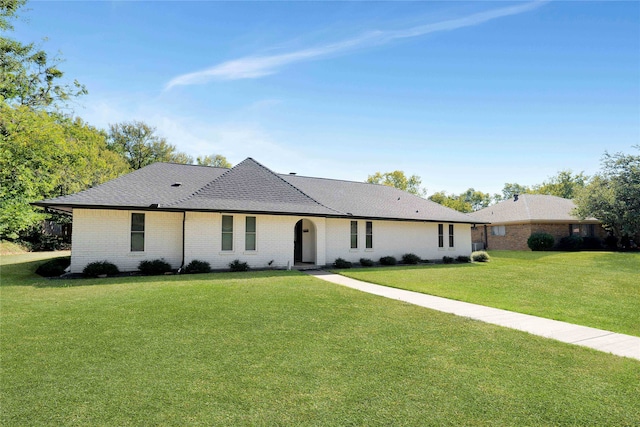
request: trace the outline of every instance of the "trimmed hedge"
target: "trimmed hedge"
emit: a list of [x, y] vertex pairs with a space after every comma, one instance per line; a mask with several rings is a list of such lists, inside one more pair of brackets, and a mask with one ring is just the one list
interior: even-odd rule
[[421, 261], [420, 257], [412, 253], [407, 253], [402, 256], [402, 263], [405, 264], [417, 264]]
[[229, 268], [230, 268], [232, 272], [241, 272], [248, 271], [249, 267], [247, 262], [242, 262], [238, 259], [235, 260], [229, 263]]
[[452, 257], [447, 256], [443, 256], [442, 260], [444, 264], [452, 264], [454, 262], [454, 258]]
[[65, 273], [66, 268], [70, 266], [70, 257], [63, 257], [50, 260], [39, 266], [36, 270], [36, 274], [45, 277], [56, 277], [60, 276]]
[[172, 271], [170, 264], [160, 259], [150, 260], [141, 261], [138, 266], [138, 270], [145, 275], [161, 275], [168, 272]]
[[352, 267], [352, 263], [343, 259], [344, 258], [338, 258], [333, 262], [334, 267], [342, 269], [347, 269]]
[[120, 273], [118, 267], [112, 263], [105, 261], [100, 261], [98, 262], [94, 262], [87, 264], [83, 270], [83, 275], [87, 277], [97, 277], [103, 275], [111, 276], [112, 275], [116, 275]]
[[472, 252], [471, 257], [472, 261], [475, 262], [489, 262], [490, 258], [489, 254], [485, 251], [474, 251], [476, 252]]
[[395, 257], [391, 256], [387, 256], [380, 258], [380, 260], [379, 261], [381, 265], [386, 265], [388, 266], [397, 264], [397, 260]]
[[543, 251], [552, 249], [554, 245], [555, 241], [554, 237], [550, 234], [541, 232], [539, 233], [534, 233], [528, 238], [527, 243], [528, 247], [533, 251]]
[[361, 266], [366, 267], [370, 267], [374, 265], [374, 262], [370, 259], [366, 258], [362, 258], [358, 261], [360, 262]]
[[207, 273], [211, 272], [211, 267], [209, 263], [205, 261], [193, 260], [184, 268], [184, 272], [188, 274], [194, 274]]

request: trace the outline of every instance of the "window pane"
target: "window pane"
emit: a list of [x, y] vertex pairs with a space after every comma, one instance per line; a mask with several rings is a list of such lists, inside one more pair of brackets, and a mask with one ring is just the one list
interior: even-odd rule
[[455, 225], [451, 224], [449, 226], [449, 247], [454, 247], [454, 226]]
[[367, 221], [366, 224], [366, 234], [368, 235], [372, 235], [372, 223], [371, 221]]
[[372, 235], [367, 235], [366, 238], [366, 247], [367, 249], [371, 249], [373, 247], [372, 244]]
[[352, 233], [351, 238], [351, 243], [350, 247], [353, 249], [357, 249], [357, 235], [353, 235]]
[[373, 248], [372, 239], [372, 222], [367, 220], [366, 225], [366, 247], [367, 249], [371, 249]]
[[357, 221], [351, 221], [351, 234], [357, 234], [358, 230], [357, 229]]
[[232, 250], [233, 248], [233, 234], [231, 233], [222, 233], [222, 250]]
[[246, 232], [255, 232], [256, 230], [256, 217], [246, 217]]
[[145, 214], [135, 213], [133, 213], [131, 219], [131, 231], [144, 231], [145, 225]]
[[249, 251], [254, 250], [256, 250], [256, 237], [255, 233], [247, 233], [245, 237], [245, 250]]
[[233, 217], [224, 215], [222, 217], [222, 232], [232, 232], [233, 230]]
[[441, 234], [438, 238], [438, 246], [440, 247], [444, 247], [444, 238]]
[[131, 251], [144, 251], [144, 233], [142, 232], [132, 232], [131, 235]]

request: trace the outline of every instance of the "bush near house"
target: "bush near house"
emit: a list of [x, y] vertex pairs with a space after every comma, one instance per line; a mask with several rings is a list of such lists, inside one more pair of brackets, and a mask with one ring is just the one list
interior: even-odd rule
[[193, 260], [185, 267], [184, 272], [188, 274], [194, 274], [207, 273], [211, 272], [211, 267], [209, 263], [205, 261]]
[[447, 256], [443, 256], [442, 260], [444, 264], [452, 264], [454, 262], [454, 258], [452, 257]]
[[359, 261], [362, 267], [370, 267], [374, 265], [374, 264], [373, 260], [366, 258], [361, 258]]
[[405, 264], [418, 264], [420, 261], [420, 257], [412, 253], [407, 253], [402, 256], [402, 263]]
[[577, 251], [583, 248], [584, 239], [580, 236], [576, 235], [572, 235], [570, 236], [562, 237], [559, 241], [557, 245], [557, 249], [563, 251]]
[[552, 249], [554, 245], [555, 241], [554, 237], [550, 234], [540, 232], [542, 233], [534, 233], [528, 238], [527, 243], [528, 247], [533, 251], [543, 251]]
[[352, 267], [352, 263], [343, 259], [344, 258], [337, 258], [334, 262], [334, 267], [342, 269], [350, 268]]
[[489, 262], [490, 258], [489, 254], [485, 251], [476, 251], [471, 254], [471, 258], [473, 262]]
[[65, 273], [66, 268], [70, 266], [70, 257], [62, 257], [48, 261], [41, 265], [36, 269], [36, 274], [45, 277], [55, 277], [60, 276]]
[[103, 275], [111, 276], [116, 275], [120, 273], [118, 267], [114, 264], [107, 261], [98, 261], [87, 264], [83, 270], [83, 275], [86, 277], [97, 277]]
[[249, 267], [247, 262], [241, 262], [238, 258], [230, 263], [229, 264], [229, 268], [230, 268], [232, 272], [241, 272], [248, 271]]
[[154, 260], [149, 260], [141, 261], [138, 266], [138, 270], [145, 275], [161, 275], [172, 270], [170, 264], [161, 259]]
[[380, 258], [380, 260], [379, 261], [381, 265], [395, 265], [397, 264], [397, 260], [395, 257], [391, 256], [387, 256]]
[[458, 256], [456, 259], [457, 262], [464, 263], [469, 263], [471, 261], [470, 257], [466, 256]]

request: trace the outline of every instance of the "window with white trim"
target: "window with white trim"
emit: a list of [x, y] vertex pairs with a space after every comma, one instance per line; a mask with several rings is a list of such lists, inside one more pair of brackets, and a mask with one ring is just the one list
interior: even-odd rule
[[141, 213], [131, 213], [131, 237], [130, 242], [131, 252], [143, 252], [145, 247], [145, 214]]
[[350, 248], [353, 249], [357, 249], [358, 247], [358, 222], [356, 221], [350, 221]]
[[454, 246], [454, 225], [450, 223], [448, 228], [449, 230], [449, 248], [453, 248]]
[[438, 247], [440, 248], [444, 248], [444, 224], [438, 224]]
[[222, 242], [221, 249], [224, 251], [233, 251], [233, 216], [222, 215]]
[[366, 248], [368, 249], [372, 249], [373, 247], [373, 238], [372, 225], [372, 221], [367, 221], [366, 224]]
[[256, 217], [251, 216], [247, 216], [245, 222], [245, 251], [256, 251]]

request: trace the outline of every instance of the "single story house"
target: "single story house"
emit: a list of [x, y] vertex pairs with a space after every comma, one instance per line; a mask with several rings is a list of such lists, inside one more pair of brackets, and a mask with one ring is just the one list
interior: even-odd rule
[[444, 256], [469, 256], [471, 252], [471, 228], [475, 220], [464, 214], [403, 191], [383, 185], [275, 173], [249, 157], [231, 169], [166, 163], [156, 163], [82, 192], [34, 203], [48, 209], [73, 213], [71, 272], [81, 272], [88, 263], [107, 260], [117, 265], [121, 271], [135, 271], [141, 260], [165, 259], [176, 270], [195, 260], [208, 261], [214, 269], [224, 269], [236, 258], [253, 268], [287, 268], [303, 263], [322, 266], [332, 264], [338, 257], [354, 262], [367, 258], [375, 261], [384, 256], [400, 257], [406, 253], [414, 253], [423, 259], [440, 259]]
[[608, 234], [602, 226], [600, 221], [594, 218], [579, 219], [572, 214], [576, 204], [571, 200], [549, 195], [523, 194], [469, 214], [470, 217], [485, 225], [476, 226], [472, 230], [473, 247], [477, 249], [481, 248], [493, 250], [529, 250], [527, 243], [528, 238], [534, 233], [541, 232], [551, 234], [557, 242], [564, 237], [574, 235], [585, 237], [594, 237], [604, 240]]

